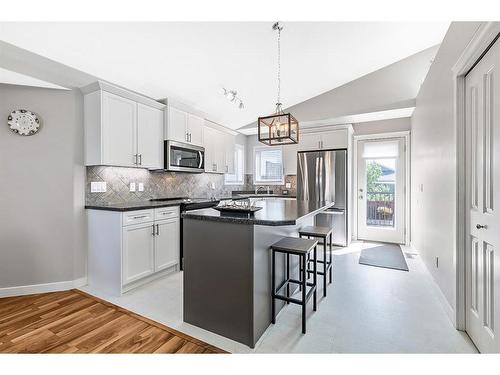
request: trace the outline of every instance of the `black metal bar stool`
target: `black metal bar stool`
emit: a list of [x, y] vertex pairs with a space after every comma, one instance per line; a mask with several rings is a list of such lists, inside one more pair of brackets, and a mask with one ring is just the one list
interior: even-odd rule
[[[294, 303], [302, 306], [302, 333], [306, 334], [306, 304], [313, 295], [313, 311], [316, 311], [317, 299], [316, 291], [317, 287], [317, 249], [318, 240], [307, 239], [292, 237], [285, 237], [271, 246], [272, 254], [272, 323], [275, 324], [276, 316], [275, 299], [284, 300], [287, 303]], [[276, 289], [276, 284], [275, 277], [276, 253], [282, 253], [286, 255], [286, 271], [285, 280]], [[290, 278], [290, 255], [295, 255], [299, 256], [299, 260], [301, 272], [300, 280]], [[301, 285], [301, 299], [290, 297], [290, 284]], [[313, 257], [311, 261], [314, 270], [310, 271], [313, 277], [313, 282], [308, 282], [307, 270], [308, 257], [312, 251]], [[279, 294], [286, 287], [286, 295]]]
[[[307, 238], [317, 238], [322, 239], [323, 249], [323, 260], [317, 260], [317, 263], [323, 264], [323, 271], [317, 271], [316, 274], [323, 276], [323, 296], [326, 297], [327, 293], [327, 272], [329, 275], [329, 283], [332, 284], [332, 264], [333, 266], [332, 257], [332, 233], [333, 229], [332, 228], [316, 226], [307, 226], [299, 230], [299, 237], [307, 236]], [[327, 247], [328, 237], [330, 241], [329, 248], [329, 256], [327, 261]], [[311, 273], [308, 266], [308, 273]], [[310, 260], [308, 260], [308, 265], [309, 265]]]

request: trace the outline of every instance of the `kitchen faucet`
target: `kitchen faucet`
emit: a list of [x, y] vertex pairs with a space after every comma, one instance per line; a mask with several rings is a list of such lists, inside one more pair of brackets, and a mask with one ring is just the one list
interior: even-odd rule
[[255, 189], [255, 194], [259, 194], [257, 193], [261, 190], [259, 189], [263, 189], [266, 188], [267, 190], [267, 194], [271, 193], [270, 192], [270, 190], [269, 186], [265, 187], [266, 186], [260, 186]]

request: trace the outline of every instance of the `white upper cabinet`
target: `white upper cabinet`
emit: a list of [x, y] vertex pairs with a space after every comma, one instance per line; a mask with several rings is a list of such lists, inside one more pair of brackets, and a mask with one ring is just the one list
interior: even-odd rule
[[205, 120], [203, 118], [190, 114], [188, 116], [187, 130], [188, 132], [189, 143], [199, 146], [203, 146], [203, 132], [204, 124]]
[[168, 112], [168, 121], [167, 126], [166, 139], [184, 143], [188, 143], [188, 134], [187, 127], [188, 117], [188, 113], [177, 109], [169, 105]]
[[225, 152], [225, 169], [224, 173], [234, 174], [235, 172], [235, 136], [231, 134], [227, 133], [229, 134], [225, 134], [224, 140], [225, 144], [224, 146]]
[[165, 105], [151, 99], [112, 85], [102, 82], [97, 82], [82, 89], [84, 97], [85, 151], [85, 165], [103, 165], [129, 167], [143, 167], [153, 169], [163, 169], [163, 110]]
[[101, 126], [102, 146], [102, 159], [100, 164], [122, 166], [134, 166], [136, 161], [137, 149], [137, 106], [135, 102], [111, 93], [102, 92], [102, 122]]
[[184, 143], [187, 143], [199, 146], [203, 146], [203, 137], [204, 119], [171, 106], [168, 106], [168, 120], [166, 128], [166, 139]]
[[138, 104], [137, 110], [138, 108], [137, 150], [140, 166], [155, 169], [162, 168], [164, 162], [163, 153], [163, 111], [158, 109], [147, 106], [142, 104]]
[[235, 135], [228, 130], [226, 131], [220, 126], [209, 121], [205, 121], [203, 133], [205, 153], [205, 172], [210, 173], [218, 173], [222, 174], [227, 173], [234, 173], [235, 167], [234, 155], [235, 151]]
[[289, 145], [283, 146], [283, 152], [284, 174], [286, 175], [296, 175], [297, 173], [297, 157], [298, 145], [296, 144], [291, 144], [293, 145]]
[[321, 150], [326, 149], [332, 149], [347, 148], [348, 146], [350, 134], [348, 130], [344, 128], [342, 129], [334, 130], [330, 130], [321, 132], [301, 133], [300, 135], [299, 142], [298, 151]]

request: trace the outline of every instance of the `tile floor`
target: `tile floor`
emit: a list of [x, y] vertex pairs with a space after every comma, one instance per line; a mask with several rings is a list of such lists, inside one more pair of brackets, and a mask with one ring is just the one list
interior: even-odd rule
[[476, 349], [466, 334], [455, 330], [439, 302], [437, 288], [424, 266], [419, 256], [415, 254], [407, 258], [409, 272], [367, 266], [358, 264], [361, 242], [355, 242], [349, 248], [335, 250], [334, 283], [329, 286], [327, 299], [323, 299], [321, 285], [318, 294], [318, 309], [314, 313], [309, 305], [308, 318], [308, 333], [302, 336], [300, 325], [300, 306], [289, 305], [279, 314], [276, 325], [271, 325], [261, 338], [254, 349], [191, 325], [182, 322], [182, 273], [176, 273], [132, 291], [120, 297], [104, 295], [87, 286], [83, 290], [211, 344], [233, 353], [450, 353], [475, 353]]

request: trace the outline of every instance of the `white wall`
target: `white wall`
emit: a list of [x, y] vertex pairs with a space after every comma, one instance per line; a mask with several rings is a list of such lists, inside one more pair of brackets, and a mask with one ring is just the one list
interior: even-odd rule
[[[456, 189], [456, 135], [454, 122], [453, 83], [451, 69], [465, 47], [472, 37], [479, 24], [471, 22], [458, 22], [451, 25], [439, 50], [416, 100], [416, 108], [412, 117], [412, 185], [412, 211], [411, 238], [412, 244], [421, 255], [427, 267], [444, 295], [452, 310], [455, 310], [455, 281]], [[436, 257], [439, 257], [439, 268], [436, 267]]]
[[[0, 129], [0, 288], [69, 281], [84, 277], [86, 273], [87, 234], [84, 204], [85, 170], [83, 166], [83, 100], [80, 92], [0, 84], [0, 118], [2, 122]], [[26, 138], [11, 132], [6, 123], [7, 116], [13, 109], [27, 109], [38, 113], [42, 119], [42, 128], [38, 134]]]
[[357, 123], [353, 124], [354, 135], [361, 135], [376, 134], [393, 132], [406, 131], [411, 130], [411, 118], [396, 118], [398, 119], [381, 120], [377, 121], [373, 121], [361, 123]]

